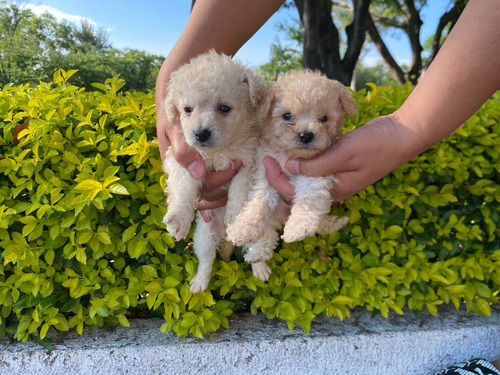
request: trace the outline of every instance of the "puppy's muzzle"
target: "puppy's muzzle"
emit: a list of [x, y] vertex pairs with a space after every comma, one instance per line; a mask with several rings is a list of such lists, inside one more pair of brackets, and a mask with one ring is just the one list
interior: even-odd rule
[[195, 139], [200, 143], [202, 144], [208, 141], [209, 141], [212, 136], [212, 132], [209, 129], [205, 128], [204, 129], [200, 129], [193, 132], [194, 134]]
[[315, 137], [315, 134], [312, 132], [308, 131], [305, 131], [298, 133], [296, 137], [299, 144], [307, 145], [314, 141]]

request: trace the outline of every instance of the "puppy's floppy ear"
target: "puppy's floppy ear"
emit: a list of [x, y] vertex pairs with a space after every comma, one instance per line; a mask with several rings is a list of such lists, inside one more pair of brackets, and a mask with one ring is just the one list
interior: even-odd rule
[[340, 83], [338, 84], [342, 87], [340, 87], [339, 98], [339, 100], [344, 110], [348, 117], [351, 117], [355, 114], [356, 110], [355, 101], [349, 89]]
[[170, 87], [167, 92], [167, 96], [165, 102], [165, 108], [167, 119], [172, 125], [179, 125], [180, 123], [180, 115], [178, 110], [176, 104], [174, 92]]
[[263, 121], [267, 118], [270, 113], [272, 107], [275, 100], [275, 97], [274, 86], [270, 86], [266, 91], [265, 95], [259, 107], [258, 106], [257, 115], [258, 119], [262, 122]]
[[250, 99], [252, 104], [255, 108], [259, 107], [264, 97], [266, 89], [264, 81], [262, 78], [249, 69], [246, 69], [243, 80], [248, 86]]

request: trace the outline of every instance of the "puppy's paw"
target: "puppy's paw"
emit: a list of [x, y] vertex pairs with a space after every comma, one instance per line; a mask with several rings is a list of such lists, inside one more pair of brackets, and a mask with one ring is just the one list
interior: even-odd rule
[[312, 226], [309, 221], [294, 220], [290, 221], [290, 219], [286, 224], [283, 231], [283, 235], [281, 237], [284, 241], [288, 243], [300, 241], [307, 237], [312, 235], [316, 233], [316, 228]]
[[190, 289], [191, 293], [195, 294], [206, 290], [209, 284], [210, 280], [210, 275], [203, 274], [197, 273], [190, 283]]
[[344, 216], [339, 217], [334, 215], [330, 216], [325, 216], [320, 222], [317, 232], [323, 234], [332, 234], [338, 231], [344, 227], [349, 223], [349, 218]]
[[191, 225], [192, 217], [189, 215], [183, 215], [178, 213], [172, 212], [167, 212], [163, 219], [163, 223], [165, 224], [166, 228], [170, 235], [176, 239], [177, 241], [181, 240], [186, 237], [190, 229]]
[[251, 226], [242, 225], [238, 225], [232, 224], [227, 229], [227, 239], [237, 246], [241, 246], [248, 243], [252, 243], [258, 240], [259, 236], [259, 231], [255, 228]]
[[266, 262], [259, 262], [255, 263], [252, 263], [252, 269], [254, 277], [262, 281], [268, 281], [272, 271], [270, 267], [268, 266]]

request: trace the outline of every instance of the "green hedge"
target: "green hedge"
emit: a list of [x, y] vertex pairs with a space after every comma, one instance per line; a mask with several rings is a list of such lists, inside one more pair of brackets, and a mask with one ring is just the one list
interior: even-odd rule
[[[74, 71], [58, 71], [54, 76], [54, 83], [41, 83], [36, 87], [6, 85], [0, 93], [0, 334], [12, 334], [16, 340], [48, 339], [57, 331], [75, 329], [80, 334], [84, 327], [129, 325], [129, 317], [149, 315], [166, 319], [160, 330], [199, 336], [228, 326], [228, 316], [244, 309], [285, 320], [291, 330], [298, 323], [307, 333], [314, 318], [321, 315], [347, 318], [352, 308], [361, 307], [387, 317], [391, 309], [401, 315], [405, 307], [415, 311], [426, 309], [435, 315], [439, 304], [467, 305], [467, 310], [489, 315], [491, 303], [499, 303], [500, 280], [499, 209], [500, 96], [498, 92], [458, 132], [371, 187], [345, 202], [335, 213], [349, 215], [351, 224], [339, 233], [307, 238], [303, 243], [281, 244], [270, 262], [274, 273], [267, 284], [255, 279], [239, 252], [229, 264], [217, 259], [208, 291], [194, 295], [189, 292], [189, 282], [198, 266], [189, 242], [174, 243], [160, 223], [166, 210], [163, 189], [165, 178], [161, 169], [155, 131], [154, 96], [150, 93], [118, 92], [125, 82], [115, 77], [95, 86], [101, 91], [89, 92], [67, 83]], [[355, 93], [359, 112], [347, 123], [347, 129], [357, 128], [373, 117], [394, 111], [410, 93], [410, 87], [372, 87], [373, 91]]]

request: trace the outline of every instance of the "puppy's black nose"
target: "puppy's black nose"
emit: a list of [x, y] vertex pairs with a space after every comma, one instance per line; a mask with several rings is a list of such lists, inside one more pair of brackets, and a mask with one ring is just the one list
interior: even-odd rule
[[204, 142], [208, 140], [211, 136], [211, 131], [208, 129], [201, 129], [203, 130], [198, 130], [194, 132], [195, 138], [200, 142]]
[[311, 142], [315, 137], [314, 133], [308, 131], [304, 131], [300, 133], [299, 132], [298, 137], [301, 143], [307, 144]]

